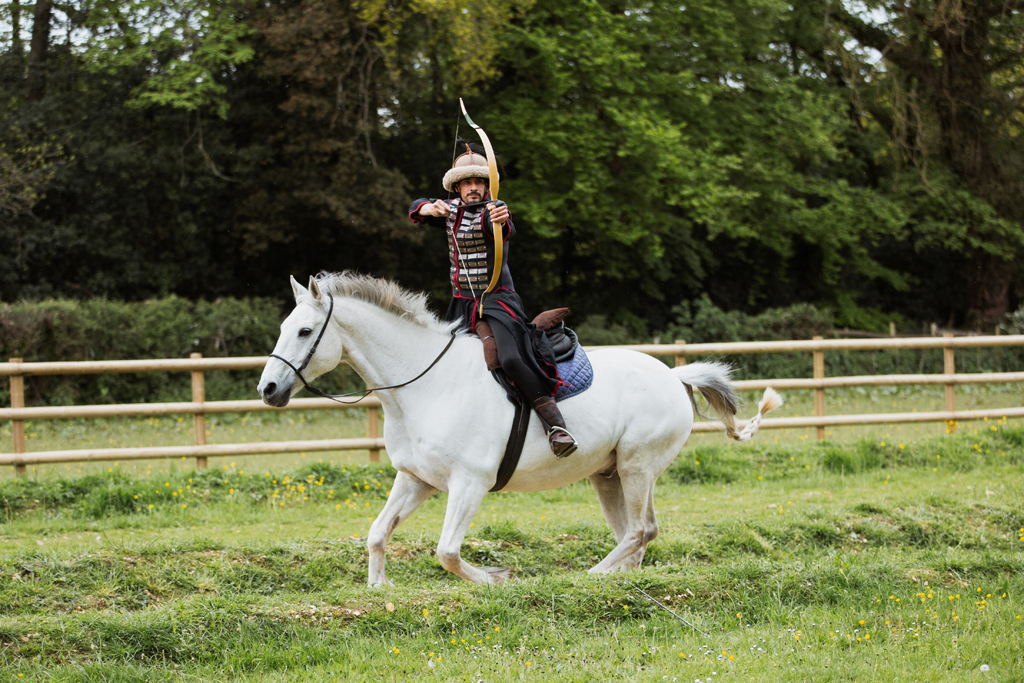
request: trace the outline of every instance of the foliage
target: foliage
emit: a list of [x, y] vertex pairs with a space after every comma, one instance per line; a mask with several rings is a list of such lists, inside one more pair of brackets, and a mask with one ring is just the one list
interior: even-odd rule
[[61, 151], [60, 146], [45, 140], [32, 140], [23, 132], [16, 127], [10, 127], [0, 142], [0, 216], [7, 214], [31, 214], [33, 208], [40, 200], [45, 188], [56, 173], [58, 160]]
[[126, 101], [127, 106], [142, 108], [165, 106], [188, 110], [208, 108], [224, 119], [228, 111], [227, 87], [220, 79], [221, 73], [249, 61], [254, 55], [254, 50], [244, 39], [254, 31], [249, 24], [239, 19], [244, 2], [237, 0], [133, 0], [128, 2], [107, 0], [96, 3], [88, 12], [82, 26], [90, 30], [83, 58], [90, 68], [114, 76], [124, 71], [144, 70], [145, 74]]
[[1024, 307], [1021, 307], [1012, 313], [1008, 314], [1000, 327], [1003, 332], [1016, 335], [1020, 334], [1024, 334]]
[[[502, 46], [502, 30], [511, 21], [530, 13], [535, 0], [483, 0], [466, 5], [452, 0], [424, 0], [406, 3], [390, 3], [383, 0], [362, 0], [357, 3], [360, 19], [377, 28], [381, 37], [378, 46], [387, 60], [394, 79], [399, 80], [420, 68], [416, 61], [425, 54], [430, 56], [431, 78], [444, 80], [443, 86], [460, 93], [477, 94], [481, 86], [499, 76], [495, 58]], [[443, 84], [435, 82], [435, 89]]]
[[707, 295], [695, 302], [683, 302], [672, 309], [676, 316], [675, 323], [667, 333], [668, 337], [683, 339], [695, 343], [727, 341], [735, 341], [807, 339], [830, 332], [833, 326], [832, 315], [809, 304], [800, 304], [785, 308], [766, 310], [756, 315], [747, 315], [739, 311], [723, 311], [714, 305]]
[[1017, 77], [1024, 54], [1017, 38], [1024, 20], [1019, 9], [1000, 2], [956, 3], [922, 3], [909, 12], [902, 3], [879, 0], [866, 3], [867, 12], [853, 11], [852, 6], [840, 5], [832, 15], [836, 41], [862, 48], [848, 51], [847, 73], [858, 89], [860, 108], [892, 136], [895, 159], [911, 163], [920, 174], [916, 182], [905, 177], [897, 193], [909, 191], [923, 201], [906, 201], [913, 211], [911, 240], [919, 246], [937, 240], [949, 251], [970, 259], [970, 318], [991, 324], [1008, 311], [1015, 256], [1024, 246], [1020, 201], [1021, 118]]
[[[785, 41], [784, 6], [771, 2], [671, 8], [647, 4], [629, 12], [601, 3], [547, 3], [510, 32], [505, 75], [490, 100], [492, 137], [525, 141], [507, 153], [508, 195], [547, 248], [535, 277], [555, 289], [574, 291], [586, 302], [590, 289], [615, 302], [615, 312], [636, 311], [642, 301], [670, 299], [706, 287], [717, 297], [748, 305], [774, 299], [777, 287], [799, 287], [795, 280], [813, 281], [823, 299], [847, 276], [884, 279], [897, 288], [906, 285], [895, 270], [881, 266], [871, 255], [868, 246], [899, 229], [904, 219], [899, 207], [858, 181], [844, 162], [843, 139], [848, 125], [838, 113], [835, 95], [768, 56]], [[737, 280], [723, 275], [744, 268], [744, 293], [732, 289]], [[673, 39], [683, 34], [694, 38], [684, 46]], [[639, 309], [640, 318], [656, 318], [647, 307]]]
[[[0, 220], [0, 267], [1, 299], [104, 296], [132, 300], [166, 296], [287, 296], [286, 276], [352, 268], [390, 277], [447, 299], [444, 235], [413, 225], [404, 213], [411, 197], [434, 194], [450, 160], [460, 94], [490, 134], [503, 161], [503, 191], [517, 222], [512, 267], [529, 310], [568, 304], [582, 317], [603, 315], [641, 338], [671, 325], [673, 304], [705, 295], [720, 309], [748, 311], [812, 301], [831, 310], [838, 325], [873, 326], [895, 319], [957, 323], [989, 320], [985, 301], [1012, 304], [1020, 274], [1008, 257], [1023, 244], [1017, 207], [1015, 88], [1017, 12], [978, 15], [987, 30], [974, 57], [949, 38], [964, 31], [944, 5], [910, 18], [882, 1], [869, 18], [820, 3], [789, 4], [771, 0], [688, 3], [685, 7], [650, 2], [487, 0], [464, 7], [448, 0], [341, 3], [318, 0], [245, 3], [232, 0], [57, 2], [48, 23], [28, 15], [24, 3], [3, 5], [0, 25], [19, 28], [0, 37], [1, 186], [20, 197], [16, 214]], [[941, 97], [941, 84], [908, 68], [905, 55], [921, 50], [939, 60], [985, 60], [970, 97]], [[956, 127], [943, 123], [944, 101], [975, 103], [955, 115], [977, 115], [981, 138], [964, 138], [980, 155], [956, 155]], [[984, 161], [980, 174], [965, 173], [957, 158]], [[913, 29], [921, 21], [944, 27], [942, 36]], [[36, 30], [48, 40], [33, 48], [26, 38]], [[990, 13], [991, 2], [969, 10]]]
[[588, 345], [623, 345], [640, 343], [644, 330], [635, 328], [623, 323], [612, 322], [602, 315], [593, 315], [579, 323], [570, 325], [576, 333], [581, 344]]

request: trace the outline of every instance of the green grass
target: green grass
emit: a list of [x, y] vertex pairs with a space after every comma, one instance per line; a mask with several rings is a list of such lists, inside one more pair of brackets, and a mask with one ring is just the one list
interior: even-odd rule
[[[732, 445], [721, 438], [687, 448], [661, 479], [655, 497], [661, 529], [639, 573], [595, 577], [584, 573], [614, 546], [593, 493], [585, 483], [537, 494], [497, 494], [487, 497], [462, 550], [470, 563], [511, 567], [518, 580], [499, 586], [471, 586], [442, 570], [433, 554], [444, 516], [445, 494], [434, 496], [396, 534], [388, 552], [388, 571], [396, 588], [367, 589], [365, 535], [393, 480], [389, 467], [323, 462], [151, 472], [119, 469], [0, 479], [0, 670], [11, 680], [151, 681], [170, 680], [289, 681], [383, 680], [728, 681], [1021, 680], [1024, 676], [1024, 429], [999, 424], [996, 430], [972, 430], [899, 444], [878, 435], [849, 442]], [[639, 594], [639, 587], [708, 635], [703, 635]]]

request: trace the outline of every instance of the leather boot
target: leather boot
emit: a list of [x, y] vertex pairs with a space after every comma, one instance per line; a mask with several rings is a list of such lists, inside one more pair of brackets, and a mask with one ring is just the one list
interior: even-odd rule
[[476, 322], [476, 330], [480, 337], [483, 343], [483, 348], [487, 369], [491, 371], [496, 370], [501, 368], [495, 339], [492, 328], [485, 320], [481, 319]]
[[553, 397], [543, 397], [533, 401], [533, 406], [546, 430], [550, 448], [557, 458], [561, 459], [570, 455], [577, 450], [577, 443], [570, 433], [566, 430], [565, 423]]

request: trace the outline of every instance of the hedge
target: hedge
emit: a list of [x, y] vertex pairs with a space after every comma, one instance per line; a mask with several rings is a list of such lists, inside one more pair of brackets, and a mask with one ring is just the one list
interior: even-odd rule
[[[0, 361], [19, 356], [28, 361], [51, 361], [183, 358], [196, 351], [205, 357], [258, 356], [269, 354], [277, 340], [280, 322], [291, 306], [269, 298], [192, 301], [174, 296], [135, 303], [105, 300], [54, 300], [0, 305]], [[675, 306], [673, 324], [659, 335], [665, 343], [684, 338], [688, 343], [804, 339], [817, 335], [834, 337], [832, 313], [808, 304], [766, 310], [756, 315], [720, 310], [707, 297]], [[191, 399], [190, 374], [180, 373], [30, 377], [26, 379], [26, 402], [30, 405], [57, 405], [181, 401]], [[825, 353], [827, 376], [942, 372], [942, 350]], [[792, 354], [746, 354], [723, 358], [735, 366], [737, 378], [812, 377], [812, 359], [809, 353]], [[597, 316], [578, 322], [569, 319], [584, 344], [593, 345], [650, 342], [650, 338], [635, 331], [644, 323], [616, 324]], [[1023, 366], [1024, 350], [1004, 348], [957, 351], [957, 372], [1014, 371]], [[219, 371], [205, 373], [207, 400], [255, 398], [259, 371]], [[353, 391], [364, 385], [347, 367], [318, 380], [318, 386], [329, 392]], [[1024, 308], [1008, 317], [1004, 330], [1009, 333], [1024, 333]], [[1, 382], [0, 405], [9, 405], [9, 383]]]
[[[818, 334], [826, 338], [843, 337], [842, 333], [835, 331], [832, 312], [809, 304], [767, 309], [756, 315], [735, 311], [724, 311], [716, 306], [706, 297], [693, 301], [684, 301], [673, 308], [674, 322], [658, 335], [663, 344], [680, 338], [691, 344], [700, 343], [810, 339]], [[943, 372], [943, 353], [941, 349], [928, 350], [854, 351], [826, 352], [825, 357], [825, 376], [936, 373]], [[812, 353], [740, 354], [718, 358], [734, 365], [734, 379], [809, 378], [813, 376]], [[956, 352], [957, 372], [994, 372], [1019, 370], [1024, 360], [1024, 349], [1001, 348], [960, 350]], [[601, 318], [592, 318], [577, 326], [579, 337], [586, 344], [626, 344], [651, 342], [632, 331], [629, 324], [612, 324]], [[1019, 334], [1024, 332], [1024, 308], [1008, 317], [1002, 328], [1005, 333]]]

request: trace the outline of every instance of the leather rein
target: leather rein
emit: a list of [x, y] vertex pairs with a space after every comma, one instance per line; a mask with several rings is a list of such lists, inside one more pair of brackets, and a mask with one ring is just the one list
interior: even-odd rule
[[[451, 333], [451, 337], [444, 349], [425, 370], [412, 379], [400, 384], [382, 387], [370, 388], [366, 390], [333, 395], [324, 392], [310, 385], [301, 373], [308, 365], [314, 355], [332, 317], [334, 302], [333, 296], [328, 293], [329, 305], [327, 316], [317, 337], [301, 365], [297, 368], [286, 359], [273, 353], [269, 353], [269, 357], [278, 359], [292, 369], [302, 382], [305, 388], [313, 394], [345, 404], [353, 404], [365, 398], [374, 391], [399, 388], [409, 385], [421, 378], [434, 367], [451, 347], [456, 337], [457, 330], [453, 329]], [[338, 399], [360, 394], [354, 401], [343, 401]]]

